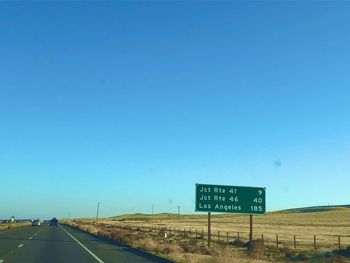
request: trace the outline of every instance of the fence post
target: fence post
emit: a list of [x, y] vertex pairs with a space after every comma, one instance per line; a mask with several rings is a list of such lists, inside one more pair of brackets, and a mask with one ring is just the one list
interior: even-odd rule
[[218, 243], [220, 240], [220, 231], [218, 231]]
[[227, 231], [227, 244], [229, 244], [229, 233]]
[[202, 238], [205, 239], [204, 234], [204, 230], [202, 228]]
[[276, 247], [278, 248], [279, 247], [278, 234], [276, 234]]
[[240, 234], [241, 233], [237, 232], [237, 239], [239, 242], [240, 238]]
[[195, 230], [195, 237], [197, 240], [197, 227]]
[[261, 235], [262, 243], [264, 246], [264, 234]]
[[316, 236], [315, 234], [314, 236], [314, 249], [316, 250], [317, 249]]
[[338, 249], [340, 250], [341, 249], [341, 245], [340, 236], [338, 236]]
[[296, 249], [296, 237], [295, 234], [293, 240], [294, 238], [294, 249]]

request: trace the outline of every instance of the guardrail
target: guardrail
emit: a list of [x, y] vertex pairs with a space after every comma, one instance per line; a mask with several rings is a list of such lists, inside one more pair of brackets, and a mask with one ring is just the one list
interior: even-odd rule
[[32, 221], [29, 219], [14, 220], [14, 221], [9, 220], [5, 219], [4, 221], [4, 219], [0, 219], [0, 224], [4, 224], [15, 223], [27, 223]]

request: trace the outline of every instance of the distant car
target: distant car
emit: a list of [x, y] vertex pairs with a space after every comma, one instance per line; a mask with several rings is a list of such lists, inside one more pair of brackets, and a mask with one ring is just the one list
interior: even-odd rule
[[32, 221], [32, 226], [40, 226], [41, 224], [40, 220], [38, 219]]
[[58, 221], [57, 218], [54, 217], [54, 218], [50, 220], [50, 226], [57, 226], [58, 225]]

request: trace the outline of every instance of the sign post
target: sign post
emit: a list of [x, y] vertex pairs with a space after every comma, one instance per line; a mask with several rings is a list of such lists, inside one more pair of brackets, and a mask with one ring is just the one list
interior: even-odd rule
[[266, 213], [266, 187], [252, 187], [238, 186], [218, 185], [200, 184], [196, 184], [196, 212], [208, 212], [208, 247], [210, 247], [211, 237], [211, 212], [230, 213], [249, 214], [250, 218], [250, 225], [249, 242], [252, 242], [253, 236], [253, 215], [262, 215]]
[[212, 213], [208, 212], [208, 246], [210, 249], [211, 241], [211, 214]]
[[250, 226], [249, 239], [249, 243], [251, 243], [253, 238], [253, 217], [251, 213], [250, 215]]

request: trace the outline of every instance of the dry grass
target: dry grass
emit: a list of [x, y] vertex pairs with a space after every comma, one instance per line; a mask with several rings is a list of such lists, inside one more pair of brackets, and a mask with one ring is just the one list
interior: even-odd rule
[[4, 224], [0, 224], [0, 232], [3, 231], [5, 231], [11, 229], [21, 227], [28, 226], [31, 224], [29, 223], [8, 223]]
[[[136, 248], [141, 249], [181, 262], [223, 263], [228, 262], [301, 262], [305, 261], [318, 262], [350, 262], [346, 254], [349, 250], [344, 250], [339, 253], [335, 253], [329, 258], [329, 254], [324, 254], [323, 251], [331, 251], [337, 248], [338, 235], [341, 236], [342, 247], [350, 246], [350, 209], [339, 209], [323, 212], [294, 213], [288, 212], [273, 212], [263, 216], [254, 216], [254, 237], [256, 241], [252, 244], [247, 245], [249, 226], [249, 215], [233, 215], [221, 214], [212, 216], [212, 224], [213, 240], [219, 230], [221, 234], [221, 240], [225, 241], [214, 244], [210, 250], [207, 248], [206, 239], [201, 236], [202, 230], [206, 236], [207, 220], [207, 215], [183, 215], [179, 221], [176, 215], [169, 214], [153, 215], [127, 215], [111, 218], [100, 219], [99, 224], [95, 226], [92, 219], [80, 219], [75, 222], [68, 222], [73, 226], [107, 239], [121, 242]], [[168, 229], [192, 229], [192, 237], [188, 234], [176, 234]], [[313, 237], [316, 233], [318, 250], [313, 252]], [[296, 235], [298, 248], [296, 251], [293, 247], [293, 235]], [[226, 244], [226, 232], [230, 232], [230, 246]], [[276, 248], [275, 238], [277, 233], [279, 237], [279, 248]], [[240, 242], [234, 239], [240, 231]], [[264, 233], [264, 244], [259, 240]], [[193, 233], [197, 228], [198, 238]], [[157, 230], [148, 230], [156, 226]], [[164, 238], [165, 231], [169, 237]]]
[[94, 234], [99, 237], [110, 241], [126, 244], [132, 247], [153, 253], [179, 262], [204, 263], [246, 262], [254, 262], [258, 263], [263, 262], [270, 262], [264, 259], [263, 261], [264, 255], [251, 255], [245, 250], [240, 248], [224, 246], [213, 244], [212, 249], [207, 248], [205, 240], [199, 239], [193, 239], [186, 237], [176, 236], [170, 234], [165, 240], [164, 235], [161, 231], [148, 231], [150, 232], [133, 231], [126, 229], [120, 228], [106, 224], [98, 224], [96, 227], [92, 222], [76, 221], [63, 221], [63, 223], [86, 232]]
[[[293, 247], [293, 236], [296, 235], [298, 248], [312, 249], [313, 245], [313, 235], [317, 236], [318, 249], [330, 250], [335, 249], [338, 244], [338, 236], [341, 236], [341, 242], [344, 247], [350, 245], [350, 209], [346, 208], [339, 208], [331, 211], [321, 212], [296, 213], [284, 212], [276, 212], [268, 213], [264, 216], [254, 216], [254, 238], [259, 240], [264, 233], [264, 239], [268, 245], [274, 246], [277, 233], [280, 242], [279, 246]], [[179, 222], [176, 215], [166, 214], [152, 216], [148, 215], [129, 215], [112, 218], [107, 218], [100, 220], [101, 223], [120, 226], [126, 225], [141, 226], [156, 226], [179, 229], [195, 229], [206, 232], [207, 226], [207, 215], [183, 215]], [[246, 241], [248, 240], [249, 224], [249, 217], [246, 215], [232, 215], [222, 214], [222, 215], [212, 215], [212, 232], [215, 237], [219, 230], [225, 239], [228, 231], [231, 238], [235, 237], [240, 231], [240, 238]], [[90, 222], [89, 218], [83, 221]]]

